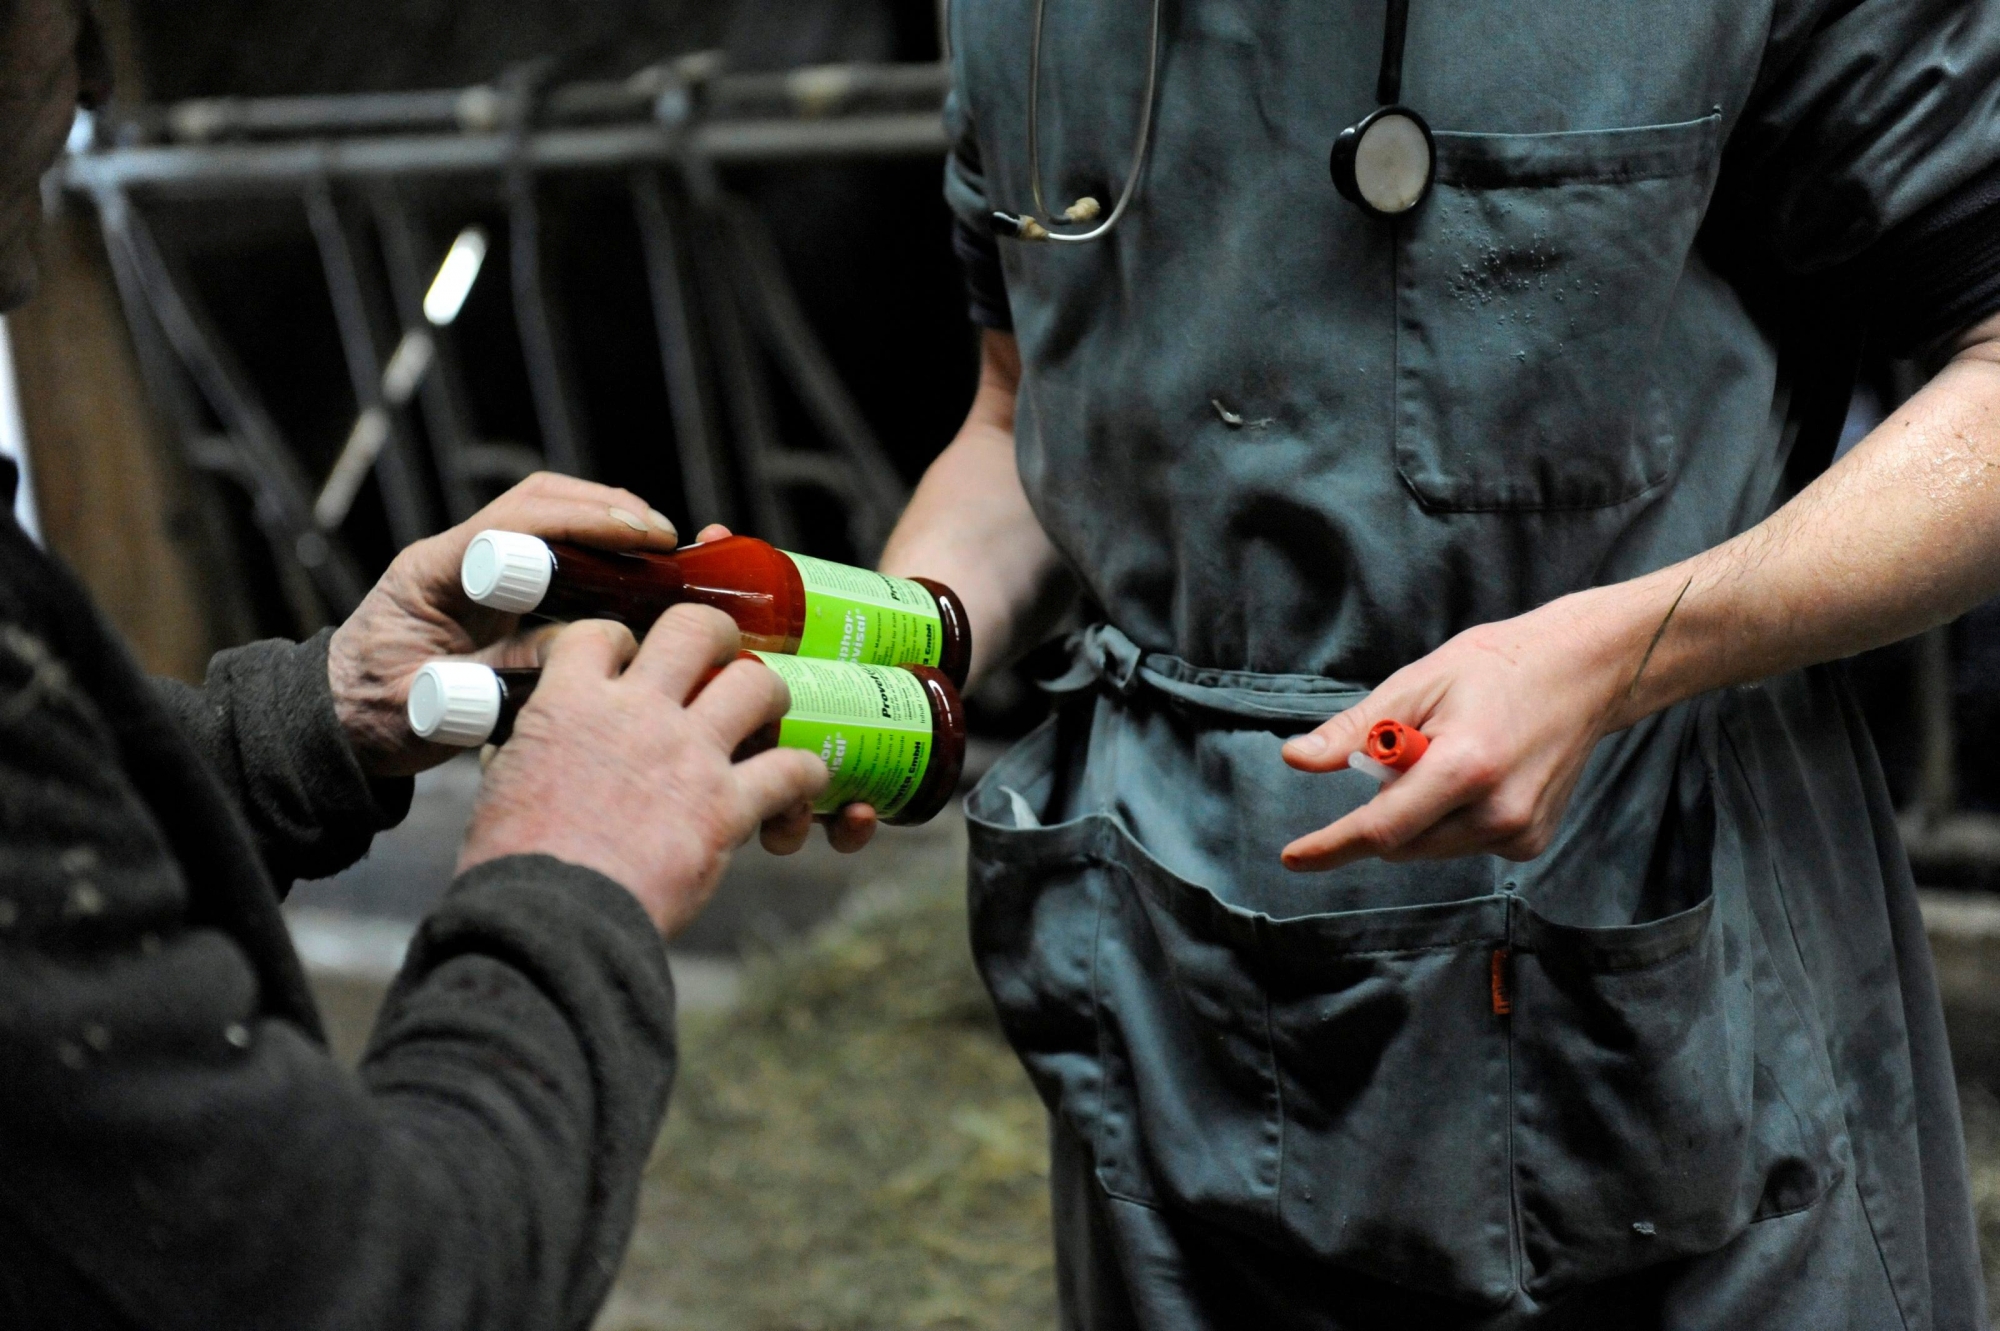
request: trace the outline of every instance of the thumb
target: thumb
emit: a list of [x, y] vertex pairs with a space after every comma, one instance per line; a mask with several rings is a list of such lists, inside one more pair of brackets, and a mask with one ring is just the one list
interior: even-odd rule
[[1312, 731], [1287, 741], [1282, 750], [1283, 761], [1295, 769], [1312, 772], [1327, 772], [1347, 769], [1349, 755], [1361, 749], [1371, 727], [1383, 717], [1383, 710], [1376, 700], [1376, 694], [1371, 694], [1357, 704], [1329, 719]]

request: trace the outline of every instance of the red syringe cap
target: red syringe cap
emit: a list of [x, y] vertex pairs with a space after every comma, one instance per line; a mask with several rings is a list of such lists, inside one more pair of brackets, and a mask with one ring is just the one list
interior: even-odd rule
[[1417, 762], [1428, 747], [1428, 739], [1422, 732], [1394, 720], [1384, 720], [1375, 724], [1368, 733], [1363, 749], [1366, 755], [1383, 766], [1397, 772], [1404, 772]]

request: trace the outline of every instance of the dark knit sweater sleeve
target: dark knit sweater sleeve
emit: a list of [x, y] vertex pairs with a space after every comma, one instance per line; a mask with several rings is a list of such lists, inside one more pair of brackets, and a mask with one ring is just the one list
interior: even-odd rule
[[587, 1328], [605, 1292], [632, 1219], [637, 1179], [658, 1125], [673, 1068], [672, 991], [663, 950], [644, 912], [624, 889], [590, 871], [538, 856], [501, 859], [464, 875], [420, 933], [359, 1074], [342, 1068], [294, 1022], [270, 1012], [249, 952], [252, 935], [222, 916], [214, 888], [168, 850], [159, 821], [121, 769], [119, 737], [61, 664], [28, 635], [0, 625], [0, 1273], [0, 1326], [397, 1330]]
[[[526, 1327], [586, 1327], [607, 1294], [630, 1235], [641, 1175], [664, 1114], [675, 1065], [673, 987], [660, 937], [630, 892], [592, 871], [541, 855], [499, 860], [467, 872], [423, 929], [375, 1032], [361, 1072], [371, 1103], [393, 1115], [396, 1139], [434, 1161], [429, 1181], [350, 1198], [378, 1219], [382, 1232], [363, 1262], [386, 1325], [407, 1325], [392, 1316], [399, 1290], [430, 1281], [446, 1310], [479, 1306], [498, 1292], [520, 1310], [494, 1320]], [[334, 1224], [349, 1207], [330, 1199], [322, 1213]], [[337, 1118], [326, 1123], [329, 1142], [345, 1127]], [[412, 1206], [429, 1210], [428, 1221], [409, 1214]]]
[[216, 654], [201, 689], [168, 680], [155, 681], [162, 699], [201, 752], [245, 816], [280, 892], [296, 880], [323, 877], [348, 866], [366, 853], [374, 834], [403, 820], [413, 792], [410, 779], [372, 780], [364, 775], [350, 749], [335, 713], [327, 672], [328, 630], [304, 642], [264, 641]]

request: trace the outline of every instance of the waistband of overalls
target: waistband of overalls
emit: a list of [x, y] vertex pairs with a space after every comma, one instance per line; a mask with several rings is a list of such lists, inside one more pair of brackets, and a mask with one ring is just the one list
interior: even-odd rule
[[1114, 625], [1101, 622], [1073, 632], [1066, 642], [1070, 663], [1063, 673], [1040, 686], [1058, 697], [1097, 689], [1123, 701], [1147, 694], [1176, 705], [1252, 722], [1319, 722], [1353, 705], [1370, 692], [1370, 686], [1313, 675], [1264, 673], [1197, 666], [1171, 654], [1145, 651]]

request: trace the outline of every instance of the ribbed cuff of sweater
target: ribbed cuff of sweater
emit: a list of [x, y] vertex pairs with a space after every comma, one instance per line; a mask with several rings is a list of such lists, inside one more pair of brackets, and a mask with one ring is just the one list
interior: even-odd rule
[[159, 690], [237, 798], [278, 884], [335, 873], [364, 855], [376, 833], [399, 823], [408, 812], [414, 787], [410, 778], [372, 779], [361, 769], [337, 716], [327, 673], [328, 629], [301, 643], [267, 640], [216, 654], [201, 690], [161, 681]]

